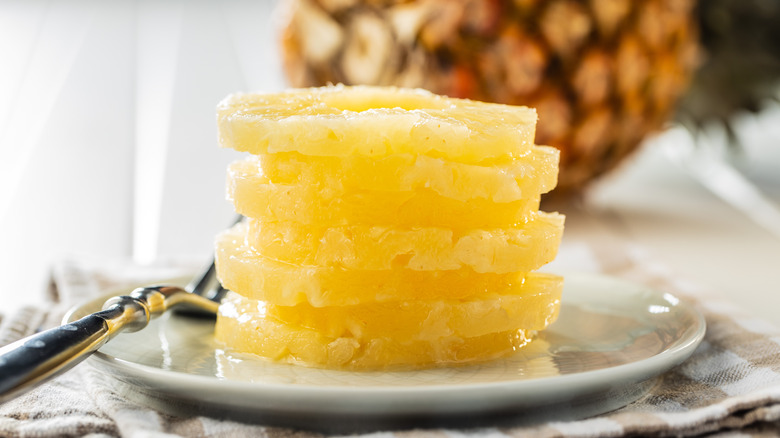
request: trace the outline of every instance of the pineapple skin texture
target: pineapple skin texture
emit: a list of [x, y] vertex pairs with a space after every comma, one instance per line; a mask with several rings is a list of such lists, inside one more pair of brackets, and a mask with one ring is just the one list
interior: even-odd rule
[[694, 0], [388, 0], [384, 1], [286, 0], [281, 2], [280, 51], [287, 79], [292, 87], [310, 87], [333, 83], [420, 87], [442, 95], [534, 107], [539, 113], [536, 142], [558, 147], [562, 151], [560, 181], [552, 196], [568, 196], [583, 192], [590, 182], [617, 167], [650, 133], [662, 129], [674, 112], [701, 60]]

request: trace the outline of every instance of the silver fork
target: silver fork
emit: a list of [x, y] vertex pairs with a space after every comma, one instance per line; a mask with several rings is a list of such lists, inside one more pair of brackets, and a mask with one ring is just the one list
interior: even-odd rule
[[150, 320], [161, 315], [170, 308], [179, 308], [190, 314], [215, 315], [220, 301], [226, 292], [216, 279], [214, 260], [184, 288], [173, 286], [152, 286], [135, 289], [128, 295], [113, 297], [107, 300], [100, 311], [86, 316], [76, 321], [38, 333], [0, 348], [0, 403], [11, 399], [68, 370], [88, 357], [120, 332], [135, 332], [147, 326]]

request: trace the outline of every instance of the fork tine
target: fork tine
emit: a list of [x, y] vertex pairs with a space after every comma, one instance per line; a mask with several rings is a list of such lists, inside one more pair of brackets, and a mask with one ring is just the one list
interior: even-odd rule
[[189, 282], [185, 288], [187, 291], [196, 294], [205, 296], [206, 291], [210, 290], [215, 277], [215, 261], [213, 257], [205, 269], [200, 270], [201, 274], [196, 276]]
[[[215, 258], [213, 257], [207, 266], [201, 270], [202, 274], [193, 278], [185, 288], [187, 291], [204, 296], [218, 302], [223, 297], [225, 292], [223, 287], [216, 278], [215, 271]], [[244, 217], [239, 214], [234, 219], [231, 225], [231, 227], [243, 221]]]
[[[212, 301], [219, 303], [225, 294], [219, 292], [224, 289], [216, 277], [215, 264], [213, 258], [211, 264], [202, 270], [202, 274], [195, 276], [184, 289], [193, 294], [202, 296]], [[197, 317], [214, 318], [215, 314], [204, 310], [198, 307], [185, 304], [176, 307], [173, 311], [177, 314], [186, 316]]]
[[224, 297], [229, 290], [224, 287], [221, 283], [218, 283], [217, 287], [214, 290], [206, 297], [216, 302], [221, 302]]

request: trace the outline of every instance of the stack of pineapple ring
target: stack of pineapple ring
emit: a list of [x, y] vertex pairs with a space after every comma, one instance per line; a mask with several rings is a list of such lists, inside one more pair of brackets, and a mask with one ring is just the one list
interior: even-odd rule
[[214, 336], [230, 351], [252, 353], [278, 361], [338, 369], [381, 369], [438, 366], [486, 360], [504, 356], [520, 348], [558, 316], [563, 278], [534, 271], [555, 258], [563, 230], [563, 215], [539, 212], [539, 197], [557, 184], [558, 150], [533, 144], [536, 116], [534, 109], [448, 98], [420, 90], [359, 86], [332, 86], [270, 94], [229, 95], [218, 107], [220, 145], [253, 154], [249, 158], [229, 165], [228, 196], [246, 220], [218, 236], [216, 246], [217, 276], [231, 292], [220, 307]]

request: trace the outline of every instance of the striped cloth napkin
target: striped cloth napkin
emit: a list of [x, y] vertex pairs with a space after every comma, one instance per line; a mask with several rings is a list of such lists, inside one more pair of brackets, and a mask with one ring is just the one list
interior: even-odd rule
[[[675, 279], [673, 274], [651, 260], [638, 248], [599, 239], [597, 244], [581, 241], [566, 241], [551, 269], [576, 269], [604, 273], [674, 293], [696, 306], [705, 316], [709, 328], [704, 341], [689, 360], [665, 374], [651, 392], [639, 400], [614, 412], [578, 421], [552, 422], [528, 426], [469, 429], [417, 429], [393, 431], [378, 430], [358, 436], [420, 438], [449, 436], [500, 437], [685, 436], [753, 436], [780, 435], [780, 328], [741, 313], [732, 304], [719, 301], [696, 287]], [[20, 397], [0, 405], [0, 437], [95, 436], [262, 436], [270, 438], [317, 437], [326, 435], [315, 432], [241, 423], [199, 416], [179, 417], [168, 415], [129, 401], [113, 389], [109, 377], [86, 364], [81, 364], [66, 374]], [[0, 345], [11, 342], [40, 328], [57, 324], [67, 307], [110, 289], [184, 275], [195, 268], [190, 264], [142, 267], [116, 262], [78, 260], [59, 263], [54, 270], [49, 305], [39, 308], [28, 308], [0, 319]]]

